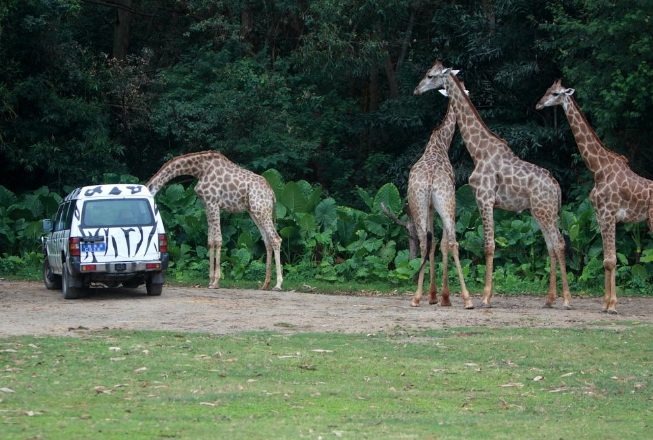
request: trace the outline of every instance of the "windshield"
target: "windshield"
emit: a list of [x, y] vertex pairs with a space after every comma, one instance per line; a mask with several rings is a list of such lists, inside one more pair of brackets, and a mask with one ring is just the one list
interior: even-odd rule
[[90, 200], [85, 202], [82, 217], [82, 225], [85, 227], [104, 227], [127, 226], [144, 226], [153, 224], [153, 217], [148, 200], [144, 199], [108, 199], [106, 200]]

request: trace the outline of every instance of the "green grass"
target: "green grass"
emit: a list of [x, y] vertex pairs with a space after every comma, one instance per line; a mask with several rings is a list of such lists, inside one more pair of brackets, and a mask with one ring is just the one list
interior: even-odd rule
[[231, 336], [153, 332], [80, 332], [80, 337], [13, 337], [0, 339], [0, 408], [2, 439], [327, 439], [332, 438], [369, 439], [648, 439], [653, 431], [653, 327], [628, 324], [617, 329], [454, 329], [414, 333], [401, 330], [371, 335], [250, 333]]

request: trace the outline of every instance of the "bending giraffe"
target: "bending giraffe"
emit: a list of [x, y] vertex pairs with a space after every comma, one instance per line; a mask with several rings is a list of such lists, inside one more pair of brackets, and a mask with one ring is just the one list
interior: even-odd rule
[[482, 307], [491, 307], [493, 266], [495, 249], [493, 212], [495, 207], [510, 211], [519, 212], [528, 208], [542, 230], [550, 258], [550, 276], [549, 289], [544, 307], [552, 307], [556, 298], [557, 265], [559, 261], [563, 291], [563, 309], [570, 309], [570, 295], [565, 266], [565, 241], [557, 226], [558, 216], [561, 205], [561, 191], [558, 183], [547, 170], [520, 159], [508, 146], [506, 141], [499, 137], [487, 127], [469, 98], [464, 92], [462, 85], [449, 68], [444, 68], [440, 61], [436, 62], [417, 87], [414, 93], [422, 93], [431, 89], [445, 88], [456, 115], [457, 123], [466, 146], [473, 160], [475, 167], [469, 179], [469, 183], [475, 196], [483, 223], [484, 235], [484, 251], [486, 259], [485, 283], [482, 302]]
[[595, 183], [589, 197], [594, 208], [603, 243], [605, 278], [605, 291], [603, 311], [612, 314], [616, 314], [616, 266], [617, 260], [616, 253], [615, 234], [617, 222], [636, 223], [646, 220], [649, 230], [653, 233], [653, 182], [634, 173], [628, 166], [625, 158], [605, 148], [596, 134], [587, 121], [573, 97], [574, 89], [562, 87], [561, 80], [556, 80], [535, 107], [539, 110], [552, 106], [562, 105], [584, 162], [593, 175]]
[[220, 258], [222, 239], [220, 224], [220, 209], [233, 213], [247, 211], [258, 228], [264, 241], [267, 253], [265, 281], [260, 289], [268, 289], [271, 281], [271, 260], [273, 251], [276, 265], [276, 284], [273, 290], [279, 291], [283, 280], [280, 259], [280, 246], [282, 241], [275, 228], [276, 201], [274, 192], [264, 178], [235, 164], [216, 151], [205, 151], [181, 156], [166, 162], [160, 169], [146, 184], [154, 196], [171, 179], [183, 175], [191, 175], [198, 180], [194, 190], [206, 208], [208, 224], [209, 275], [209, 288], [218, 288], [220, 279]]
[[459, 259], [458, 244], [455, 237], [455, 216], [456, 208], [454, 171], [448, 156], [448, 151], [455, 131], [456, 121], [455, 114], [449, 102], [445, 116], [440, 126], [433, 131], [422, 156], [413, 166], [410, 171], [407, 190], [409, 210], [416, 227], [421, 253], [421, 261], [417, 289], [411, 303], [412, 307], [418, 307], [422, 299], [425, 267], [425, 260], [428, 256], [430, 269], [429, 276], [429, 304], [437, 304], [437, 289], [435, 283], [434, 253], [435, 247], [432, 242], [433, 224], [433, 210], [437, 211], [443, 222], [443, 229], [441, 245], [443, 268], [443, 280], [441, 306], [451, 306], [448, 282], [448, 253], [452, 251], [460, 282], [465, 309], [474, 309], [470, 296], [466, 287]]

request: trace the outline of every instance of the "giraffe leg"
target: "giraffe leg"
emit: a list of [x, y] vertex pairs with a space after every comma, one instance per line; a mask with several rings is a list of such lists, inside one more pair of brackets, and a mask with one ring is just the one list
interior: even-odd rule
[[461, 289], [461, 295], [463, 299], [465, 309], [474, 309], [473, 303], [471, 300], [470, 295], [466, 287], [462, 269], [459, 259], [459, 246], [457, 242], [452, 243], [452, 249], [455, 263], [459, 278]]
[[427, 246], [427, 233], [418, 226], [418, 233], [420, 249], [421, 256], [420, 269], [418, 275], [418, 279], [417, 288], [414, 295], [413, 299], [411, 302], [411, 307], [419, 307], [423, 293], [423, 288], [425, 267], [425, 263], [427, 256], [428, 251]]
[[493, 214], [494, 198], [482, 204], [477, 202], [483, 223], [484, 235], [484, 250], [486, 261], [485, 284], [483, 293], [482, 306], [484, 308], [490, 308], [492, 307], [490, 302], [493, 295], [492, 289], [493, 281], [493, 261], [495, 248], [494, 233], [494, 225]]
[[560, 233], [556, 228], [556, 232], [558, 232], [558, 243], [556, 248], [558, 260], [560, 268], [560, 272], [562, 284], [563, 296], [563, 304], [562, 308], [566, 310], [571, 310], [571, 303], [570, 305], [571, 298], [566, 268], [566, 260], [565, 253], [566, 247], [565, 240]]
[[550, 272], [549, 289], [546, 301], [545, 302], [545, 307], [552, 308], [555, 301], [557, 297], [557, 272], [557, 261], [555, 252], [551, 249], [549, 250], [550, 266]]
[[211, 205], [212, 206], [207, 208], [207, 217], [209, 225], [208, 230], [209, 263], [209, 289], [219, 288], [219, 282], [221, 277], [220, 268], [221, 249], [222, 239], [221, 234], [219, 210]]
[[437, 287], [435, 277], [435, 246], [433, 232], [433, 219], [431, 214], [429, 221], [431, 239], [430, 244], [428, 240], [427, 241], [428, 252], [429, 258], [429, 283], [429, 304], [437, 304], [438, 301], [437, 296]]
[[443, 234], [440, 249], [441, 247], [443, 270], [443, 275], [442, 273], [443, 280], [442, 284], [443, 284], [441, 293], [442, 297], [440, 302], [441, 306], [451, 306], [450, 297], [450, 293], [448, 281], [448, 263], [449, 243], [449, 238], [444, 228], [443, 229]]
[[273, 290], [278, 291], [282, 290], [281, 286], [283, 279], [280, 260], [280, 251], [281, 239], [278, 234], [274, 225], [272, 213], [273, 206], [265, 210], [251, 212], [251, 217], [258, 228], [264, 241], [266, 249], [266, 273], [264, 282], [260, 290], [268, 290], [271, 280], [271, 265], [273, 254], [274, 254], [276, 273], [276, 284]]
[[603, 241], [603, 245], [604, 259], [603, 263], [605, 271], [605, 291], [603, 311], [612, 314], [617, 314], [616, 307], [617, 302], [616, 293], [616, 261], [617, 263], [615, 244], [615, 233], [616, 225], [615, 221], [600, 220], [599, 224]]

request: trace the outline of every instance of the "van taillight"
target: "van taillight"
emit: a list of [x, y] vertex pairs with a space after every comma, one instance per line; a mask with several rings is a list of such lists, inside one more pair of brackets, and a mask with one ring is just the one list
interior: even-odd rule
[[167, 238], [165, 234], [159, 234], [159, 251], [162, 252], [167, 252], [167, 247], [168, 243], [167, 242]]
[[79, 256], [81, 255], [80, 250], [80, 239], [76, 237], [73, 237], [69, 238], [69, 256]]

